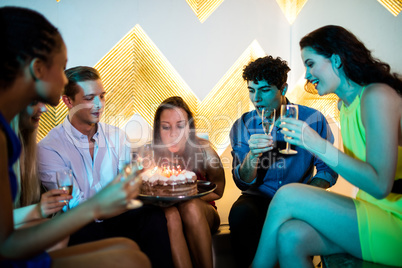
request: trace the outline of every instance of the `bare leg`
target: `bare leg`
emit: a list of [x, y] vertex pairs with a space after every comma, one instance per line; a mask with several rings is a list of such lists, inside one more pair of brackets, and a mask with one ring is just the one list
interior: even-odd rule
[[189, 247], [195, 262], [196, 267], [208, 268], [212, 268], [213, 264], [212, 251], [212, 244], [211, 229], [219, 225], [219, 217], [215, 209], [211, 205], [200, 199], [194, 199], [179, 205], [179, 209], [182, 219]]
[[150, 262], [146, 255], [140, 251], [136, 243], [126, 238], [112, 238], [78, 245], [55, 251], [49, 253], [52, 259], [52, 267], [72, 267], [76, 268], [83, 267], [127, 267], [150, 268], [151, 266]]
[[[68, 241], [69, 243], [70, 236], [69, 236], [58, 242], [54, 245], [46, 250], [48, 252], [65, 248], [68, 246]], [[42, 223], [50, 219], [37, 219], [39, 220], [35, 220], [31, 221], [21, 224], [15, 226], [16, 229], [29, 227]]]
[[278, 232], [277, 242], [279, 262], [282, 268], [291, 267], [313, 267], [311, 256], [332, 254], [345, 252], [344, 250], [321, 234], [304, 221], [296, 220], [289, 220], [282, 224]]
[[[332, 253], [331, 247], [334, 253], [343, 252], [347, 252], [361, 259], [361, 250], [358, 232], [356, 210], [352, 199], [344, 196], [339, 195], [311, 186], [300, 184], [290, 184], [281, 188], [276, 194], [269, 208], [267, 217], [265, 221], [256, 255], [253, 262], [252, 267], [273, 267], [278, 260], [279, 256], [279, 246], [284, 238], [277, 235], [282, 225], [289, 220], [299, 220], [304, 222], [311, 226], [316, 232], [312, 234], [303, 234], [303, 236], [315, 239], [320, 242], [320, 248], [316, 248], [314, 254], [327, 254]], [[300, 232], [308, 232], [312, 229], [304, 228]], [[283, 232], [288, 231], [284, 228]]]
[[164, 209], [167, 222], [168, 231], [169, 235], [172, 254], [173, 261], [175, 268], [191, 268], [192, 264], [191, 259], [186, 240], [184, 235], [181, 217], [177, 208], [175, 206], [169, 207]]

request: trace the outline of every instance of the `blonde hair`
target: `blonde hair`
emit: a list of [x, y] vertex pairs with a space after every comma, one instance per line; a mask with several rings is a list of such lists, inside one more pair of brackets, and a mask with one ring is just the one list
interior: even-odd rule
[[37, 168], [36, 153], [36, 142], [37, 130], [25, 129], [21, 122], [22, 122], [21, 117], [28, 116], [25, 110], [12, 120], [11, 125], [18, 136], [20, 140], [22, 148], [20, 158], [13, 166], [16, 176], [17, 176], [18, 188], [17, 196], [14, 203], [14, 208], [22, 207], [37, 203], [40, 201], [41, 195], [41, 185], [39, 179]]

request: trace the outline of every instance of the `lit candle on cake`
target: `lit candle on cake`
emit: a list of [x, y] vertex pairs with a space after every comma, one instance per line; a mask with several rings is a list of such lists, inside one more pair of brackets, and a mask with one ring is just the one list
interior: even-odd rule
[[173, 166], [172, 171], [172, 175], [177, 175], [176, 172], [175, 168]]
[[160, 196], [186, 196], [193, 195], [197, 194], [197, 178], [194, 172], [183, 170], [180, 165], [168, 164], [162, 164], [159, 168], [147, 171], [141, 174], [142, 178], [142, 187], [141, 191], [143, 195]]

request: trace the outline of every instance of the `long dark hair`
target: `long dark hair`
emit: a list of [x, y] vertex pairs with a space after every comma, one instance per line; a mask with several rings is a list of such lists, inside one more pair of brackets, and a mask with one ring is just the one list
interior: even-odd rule
[[153, 141], [155, 156], [155, 162], [159, 164], [163, 162], [163, 158], [171, 159], [173, 156], [163, 144], [160, 133], [161, 126], [160, 122], [160, 118], [163, 111], [169, 109], [175, 109], [180, 108], [184, 110], [187, 114], [190, 133], [186, 144], [186, 148], [182, 159], [186, 164], [185, 168], [189, 170], [197, 170], [199, 165], [197, 163], [197, 159], [196, 154], [201, 152], [200, 148], [202, 145], [199, 138], [196, 135], [196, 130], [193, 113], [191, 111], [189, 107], [181, 97], [177, 96], [173, 96], [165, 100], [160, 104], [155, 113], [153, 125]]
[[401, 76], [396, 73], [391, 73], [389, 65], [375, 58], [371, 55], [371, 51], [367, 49], [363, 43], [353, 34], [341, 26], [328, 25], [320, 28], [304, 36], [299, 43], [301, 48], [310, 47], [318, 54], [330, 59], [333, 54], [339, 55], [341, 59], [343, 69], [347, 77], [354, 82], [360, 85], [367, 85], [371, 83], [384, 83], [395, 89], [402, 96], [402, 83]]
[[60, 51], [63, 42], [59, 31], [43, 16], [35, 11], [23, 8], [13, 7], [4, 7], [0, 9], [0, 34], [1, 38], [0, 47], [0, 88], [4, 89], [11, 85], [29, 61], [35, 58], [39, 58], [45, 62], [50, 66], [52, 57], [52, 53]]

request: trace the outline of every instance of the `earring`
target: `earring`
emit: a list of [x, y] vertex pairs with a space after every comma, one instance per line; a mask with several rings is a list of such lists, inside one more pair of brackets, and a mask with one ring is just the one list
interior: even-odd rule
[[29, 68], [31, 76], [35, 83], [36, 81], [37, 83], [38, 79], [35, 74], [33, 68], [33, 66], [34, 62], [32, 61], [30, 65], [30, 68]]
[[342, 62], [340, 58], [338, 57], [336, 57], [335, 60], [335, 65], [337, 69], [341, 68], [342, 66]]

